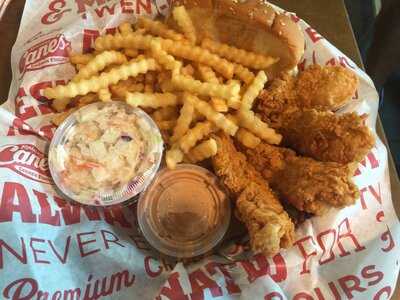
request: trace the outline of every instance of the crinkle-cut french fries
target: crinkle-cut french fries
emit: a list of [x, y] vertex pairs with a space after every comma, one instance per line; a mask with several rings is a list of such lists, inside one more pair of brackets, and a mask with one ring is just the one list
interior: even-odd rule
[[154, 91], [155, 79], [155, 75], [151, 72], [149, 72], [145, 74], [145, 83], [144, 92], [147, 93], [153, 93]]
[[71, 99], [67, 98], [62, 98], [58, 99], [55, 99], [51, 104], [52, 108], [56, 110], [57, 112], [61, 112], [64, 111], [68, 104], [70, 103]]
[[52, 123], [57, 126], [61, 125], [62, 122], [69, 116], [78, 109], [78, 107], [74, 107], [74, 108], [69, 109], [63, 112], [58, 113], [53, 116], [51, 120]]
[[189, 158], [190, 162], [194, 163], [202, 161], [213, 156], [217, 154], [218, 147], [216, 141], [212, 138], [210, 138], [191, 149], [187, 155], [188, 159]]
[[178, 119], [178, 115], [179, 113], [176, 106], [168, 106], [167, 107], [163, 107], [156, 110], [152, 115], [155, 120], [169, 120], [174, 119], [174, 120]]
[[160, 130], [171, 130], [175, 127], [176, 123], [176, 121], [174, 120], [154, 120], [156, 124]]
[[189, 40], [191, 44], [196, 44], [196, 31], [192, 21], [189, 15], [184, 6], [177, 6], [173, 8], [172, 14], [174, 19], [183, 33], [185, 37]]
[[163, 23], [159, 21], [157, 21], [144, 17], [139, 17], [138, 22], [137, 24], [139, 28], [143, 28], [147, 30], [149, 32], [153, 34], [158, 36], [176, 41], [180, 41], [184, 39], [183, 35], [176, 32]]
[[171, 92], [176, 91], [176, 90], [173, 84], [172, 84], [171, 80], [167, 80], [163, 81], [160, 85], [160, 88], [162, 92]]
[[207, 49], [213, 53], [215, 53], [232, 61], [240, 64], [244, 66], [249, 67], [256, 69], [265, 69], [276, 63], [279, 59], [251, 52], [221, 43], [206, 38], [202, 41], [201, 46], [206, 49]]
[[126, 48], [128, 49], [124, 49], [124, 55], [129, 58], [131, 59], [132, 58], [136, 58], [139, 54], [138, 50], [134, 49], [132, 49]]
[[253, 111], [247, 110], [239, 110], [238, 114], [240, 125], [241, 126], [247, 129], [262, 139], [271, 144], [278, 144], [282, 141], [282, 136], [274, 131], [276, 130], [271, 128], [259, 118], [255, 114]]
[[233, 76], [233, 64], [222, 58], [212, 53], [207, 50], [200, 47], [194, 46], [180, 42], [174, 42], [170, 40], [163, 40], [161, 44], [164, 50], [173, 55], [179, 57], [196, 62], [206, 65], [211, 66], [215, 70], [226, 78], [230, 80]]
[[169, 93], [129, 93], [129, 92], [125, 94], [127, 104], [136, 107], [141, 106], [139, 107], [144, 107], [157, 108], [169, 106], [175, 106], [179, 104], [178, 98], [175, 94]]
[[69, 59], [72, 64], [78, 65], [85, 65], [95, 57], [95, 55], [91, 53], [87, 53], [89, 54], [71, 54], [69, 57]]
[[[179, 41], [175, 41], [167, 39], [158, 38], [163, 49], [168, 53], [174, 56], [211, 66], [214, 69], [228, 79], [233, 78], [233, 71], [234, 67], [232, 63], [216, 55], [205, 49]], [[114, 49], [115, 50], [123, 48], [129, 48], [147, 50], [151, 48], [151, 42], [157, 38], [153, 36], [137, 34], [136, 32], [124, 35], [117, 33], [113, 35], [107, 34], [108, 35], [98, 37], [95, 42], [95, 50], [102, 51]]]
[[125, 80], [131, 76], [135, 76], [141, 73], [145, 73], [151, 70], [156, 70], [158, 66], [155, 60], [151, 58], [135, 62], [130, 62], [124, 65], [119, 66], [108, 72], [103, 72], [98, 76], [94, 76], [89, 79], [87, 79], [77, 82], [71, 82], [64, 86], [57, 86], [53, 88], [46, 88], [43, 95], [49, 99], [70, 98], [80, 95], [84, 95], [90, 92], [97, 92], [101, 89], [106, 88], [110, 85], [116, 83], [121, 80]]
[[145, 50], [150, 49], [150, 43], [155, 37], [148, 35], [143, 35], [135, 32], [123, 35], [119, 33], [115, 33], [114, 35], [108, 34], [103, 36], [99, 36], [95, 41], [95, 49], [98, 51], [112, 50], [116, 50], [124, 48]]
[[235, 135], [238, 129], [237, 125], [228, 119], [221, 113], [216, 112], [207, 102], [203, 101], [197, 97], [193, 95], [187, 94], [186, 97], [186, 101], [190, 102], [194, 107], [197, 111], [204, 115], [207, 119], [215, 124], [215, 126], [221, 129], [226, 133], [233, 136]]
[[214, 97], [212, 97], [210, 101], [210, 103], [213, 109], [218, 112], [228, 112], [229, 108], [225, 100], [220, 98]]
[[172, 75], [172, 84], [178, 89], [192, 93], [201, 95], [214, 97], [218, 97], [229, 100], [232, 99], [239, 99], [240, 84], [236, 82], [231, 83], [226, 85], [204, 82], [199, 81], [189, 77], [181, 75]]
[[245, 110], [249, 110], [252, 108], [254, 100], [255, 100], [258, 95], [259, 95], [268, 79], [264, 71], [260, 70], [258, 73], [251, 84], [250, 84], [245, 92], [242, 97], [241, 105], [240, 109]]
[[261, 139], [256, 136], [252, 133], [246, 129], [242, 128], [240, 128], [237, 132], [235, 136], [236, 139], [242, 144], [246, 147], [252, 149], [256, 147], [260, 144], [261, 140]]
[[128, 22], [125, 22], [121, 23], [118, 27], [119, 32], [124, 35], [125, 34], [132, 33], [133, 31], [132, 24]]
[[[219, 83], [219, 81], [216, 75], [212, 69], [208, 66], [203, 65], [199, 64], [197, 68], [202, 79], [207, 82], [214, 83]], [[218, 112], [227, 112], [229, 109], [228, 105], [227, 105], [225, 100], [220, 98], [215, 97], [211, 97], [210, 103], [214, 110]]]
[[104, 102], [111, 101], [111, 98], [112, 96], [108, 88], [103, 88], [105, 89], [100, 89], [98, 92], [99, 99]]
[[219, 83], [219, 81], [215, 73], [211, 67], [206, 65], [200, 64], [199, 65], [198, 63], [197, 68], [202, 79], [203, 80], [207, 82], [214, 83]]
[[254, 79], [255, 75], [247, 68], [239, 64], [234, 63], [234, 75], [239, 79], [245, 83], [247, 85], [251, 84]]
[[178, 119], [172, 135], [170, 141], [174, 143], [175, 142], [177, 141], [189, 130], [191, 122], [192, 122], [194, 113], [194, 108], [193, 104], [188, 101], [186, 101], [186, 95], [184, 95], [183, 98], [184, 103], [180, 111], [180, 115]]
[[143, 92], [144, 90], [144, 84], [142, 83], [137, 83], [135, 79], [131, 77], [126, 80], [122, 80], [117, 83], [118, 84], [110, 85], [110, 90], [113, 95], [122, 99], [125, 99], [125, 94], [128, 92]]
[[76, 64], [75, 67], [77, 71], [79, 71], [86, 66], [83, 64]]
[[78, 74], [73, 77], [72, 81], [75, 82], [79, 81], [83, 79], [87, 79], [95, 75], [96, 75], [106, 67], [113, 64], [122, 64], [127, 62], [126, 56], [118, 51], [104, 51], [95, 57], [87, 63], [84, 67], [79, 70]]
[[188, 153], [189, 151], [196, 143], [204, 138], [214, 131], [215, 129], [214, 125], [210, 122], [209, 121], [206, 121], [198, 123], [197, 122], [196, 126], [191, 129], [189, 129], [186, 133], [179, 141], [179, 145], [181, 149], [182, 149], [184, 153]]
[[[95, 93], [89, 93], [85, 95], [77, 97], [76, 102], [76, 106], [81, 107], [98, 101], [98, 95]], [[56, 98], [53, 102], [56, 100], [57, 100]]]
[[[228, 107], [235, 109], [239, 109], [241, 105], [241, 102], [240, 97], [232, 97], [228, 99], [227, 98], [227, 103]], [[228, 80], [227, 84], [228, 86], [232, 86], [239, 85], [239, 93], [240, 91], [240, 83], [236, 80]]]
[[184, 158], [184, 154], [181, 149], [177, 146], [172, 146], [172, 148], [166, 152], [166, 163], [168, 168], [171, 169], [175, 169], [177, 164], [181, 162], [182, 162], [183, 158]]
[[193, 117], [191, 124], [191, 126], [195, 126], [198, 122], [202, 122], [206, 120], [206, 118], [200, 113], [196, 110], [194, 110]]
[[160, 41], [155, 39], [151, 43], [151, 51], [152, 55], [156, 61], [166, 69], [168, 70], [172, 70], [178, 67], [178, 63], [174, 58], [174, 57], [170, 55], [162, 49]]
[[180, 71], [182, 75], [190, 77], [193, 77], [195, 72], [195, 71], [192, 65], [190, 64], [186, 65], [187, 66], [182, 67]]

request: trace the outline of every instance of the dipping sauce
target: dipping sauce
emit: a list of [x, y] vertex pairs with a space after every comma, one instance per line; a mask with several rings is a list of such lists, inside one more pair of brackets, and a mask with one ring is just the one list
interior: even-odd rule
[[159, 172], [152, 183], [140, 197], [138, 205], [138, 217], [139, 225], [145, 237], [154, 248], [167, 255], [174, 257], [184, 258], [198, 256], [211, 250], [222, 239], [229, 225], [231, 210], [230, 203], [225, 191], [219, 183], [217, 177], [206, 169], [191, 164], [180, 164], [175, 170], [164, 169]]
[[104, 103], [100, 102], [91, 104], [82, 108], [66, 119], [56, 132], [49, 149], [49, 167], [54, 180], [61, 191], [70, 198], [84, 204], [95, 205], [108, 205], [120, 203], [138, 194], [148, 185], [158, 169], [161, 160], [163, 143], [158, 128], [147, 114], [138, 108], [134, 108], [122, 102], [113, 101]]

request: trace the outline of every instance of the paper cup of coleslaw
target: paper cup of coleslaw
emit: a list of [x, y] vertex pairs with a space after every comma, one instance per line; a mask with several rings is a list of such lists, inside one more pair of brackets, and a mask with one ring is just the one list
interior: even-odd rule
[[86, 205], [106, 206], [122, 203], [134, 197], [144, 190], [152, 180], [160, 165], [163, 149], [163, 142], [159, 129], [153, 121], [143, 110], [130, 106], [124, 102], [116, 101], [98, 102], [86, 106], [73, 113], [58, 127], [49, 147], [49, 168], [54, 181], [61, 193], [68, 198]]

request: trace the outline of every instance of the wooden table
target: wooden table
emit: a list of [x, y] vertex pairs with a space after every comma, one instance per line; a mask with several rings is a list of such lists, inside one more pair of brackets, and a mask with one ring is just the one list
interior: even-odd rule
[[[361, 58], [343, 0], [331, 0], [327, 1], [315, 0], [303, 0], [299, 1], [287, 0], [271, 0], [269, 1], [289, 11], [294, 11], [299, 16], [315, 28], [328, 40], [347, 55], [357, 64], [362, 67], [363, 66]], [[12, 0], [7, 9], [2, 19], [0, 26], [0, 34], [2, 41], [2, 47], [0, 47], [0, 86], [0, 103], [6, 99], [11, 79], [10, 56], [12, 46], [15, 40], [25, 0]], [[398, 217], [400, 214], [400, 185], [398, 177], [394, 167], [393, 160], [390, 154], [390, 165], [392, 192], [394, 202]], [[380, 120], [378, 120], [377, 129], [379, 135], [386, 145], [388, 145], [382, 127]], [[399, 284], [392, 299], [400, 299], [400, 289]], [[0, 0], [0, 11], [1, 5], [4, 0]]]

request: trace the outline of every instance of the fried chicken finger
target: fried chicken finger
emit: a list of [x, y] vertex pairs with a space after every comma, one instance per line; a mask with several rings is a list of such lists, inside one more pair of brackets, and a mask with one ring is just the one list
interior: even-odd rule
[[236, 203], [237, 216], [246, 226], [249, 232], [251, 248], [256, 253], [262, 253], [266, 255], [271, 256], [279, 252], [280, 248], [287, 248], [292, 245], [294, 237], [294, 225], [277, 198], [260, 174], [247, 162], [245, 156], [236, 150], [230, 138], [225, 135], [221, 134], [215, 137], [218, 145], [218, 151], [212, 160], [214, 169], [217, 175], [221, 177], [223, 182], [232, 193], [238, 197]]
[[278, 194], [281, 199], [288, 202], [299, 210], [318, 215], [322, 215], [331, 207], [341, 208], [345, 206], [352, 205], [359, 196], [359, 190], [352, 180], [356, 164], [346, 165], [330, 162], [320, 162], [309, 158], [297, 156], [292, 150], [288, 149], [275, 147], [265, 143], [261, 143], [256, 148], [247, 150], [246, 153], [249, 163], [253, 165], [264, 177]]

